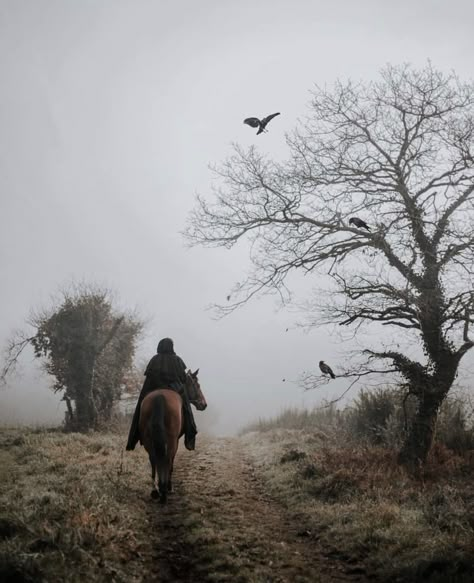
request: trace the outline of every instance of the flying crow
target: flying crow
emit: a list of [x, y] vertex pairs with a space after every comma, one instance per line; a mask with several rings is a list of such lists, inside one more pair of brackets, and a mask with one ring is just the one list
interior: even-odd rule
[[354, 227], [366, 229], [368, 231], [370, 231], [370, 229], [368, 225], [361, 219], [357, 217], [353, 217], [349, 219], [349, 224], [352, 224], [356, 226]]
[[266, 127], [269, 122], [275, 117], [281, 114], [279, 112], [270, 115], [261, 119], [254, 117], [250, 117], [245, 119], [243, 123], [248, 125], [254, 128], [258, 128], [257, 135], [265, 131], [266, 131]]
[[336, 378], [332, 370], [324, 361], [320, 361], [319, 363], [319, 367], [323, 374], [328, 374], [333, 379], [335, 379]]

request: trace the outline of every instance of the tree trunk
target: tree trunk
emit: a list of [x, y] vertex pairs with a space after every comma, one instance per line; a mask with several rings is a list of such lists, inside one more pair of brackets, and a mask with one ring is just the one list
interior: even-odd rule
[[446, 397], [447, 391], [438, 391], [435, 393], [426, 393], [422, 394], [419, 400], [418, 407], [404, 444], [399, 454], [398, 459], [399, 463], [403, 465], [411, 471], [416, 473], [426, 462], [433, 443], [439, 408]]
[[86, 431], [94, 427], [95, 419], [93, 406], [91, 404], [88, 394], [80, 394], [76, 399], [76, 406], [75, 429], [79, 431]]
[[63, 399], [65, 402], [67, 407], [66, 420], [66, 425], [68, 428], [72, 424], [74, 416], [71, 400], [68, 396], [64, 395]]

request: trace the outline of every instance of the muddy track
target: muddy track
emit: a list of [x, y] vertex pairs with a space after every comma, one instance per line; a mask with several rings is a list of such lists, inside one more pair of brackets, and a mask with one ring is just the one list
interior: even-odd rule
[[327, 556], [318, 543], [298, 520], [287, 515], [284, 508], [269, 497], [243, 450], [239, 439], [207, 439], [200, 436], [198, 450], [189, 453], [181, 447], [176, 461], [174, 493], [170, 496], [168, 505], [164, 506], [148, 498], [151, 488], [141, 494], [138, 503], [146, 518], [141, 527], [137, 516], [137, 538], [142, 541], [130, 567], [134, 564], [132, 579], [182, 583], [215, 581], [294, 583], [302, 582], [365, 581], [357, 566], [345, 564]]

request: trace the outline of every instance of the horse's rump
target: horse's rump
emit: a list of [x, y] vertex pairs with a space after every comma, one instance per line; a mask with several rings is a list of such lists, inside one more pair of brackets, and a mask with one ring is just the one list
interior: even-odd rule
[[139, 429], [141, 441], [147, 450], [151, 449], [152, 429], [153, 424], [156, 427], [158, 423], [158, 416], [162, 415], [165, 430], [168, 439], [178, 438], [181, 432], [182, 424], [182, 400], [180, 396], [176, 391], [169, 389], [157, 389], [146, 395], [142, 402], [140, 412]]

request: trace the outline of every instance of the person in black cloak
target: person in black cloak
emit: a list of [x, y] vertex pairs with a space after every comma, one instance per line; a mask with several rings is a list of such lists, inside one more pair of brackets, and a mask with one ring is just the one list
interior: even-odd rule
[[186, 377], [186, 366], [182, 359], [175, 353], [173, 339], [165, 338], [159, 341], [156, 355], [150, 360], [145, 371], [145, 380], [137, 403], [129, 433], [126, 450], [133, 450], [139, 440], [139, 421], [141, 404], [145, 396], [152, 391], [161, 388], [169, 388], [179, 393], [183, 401], [183, 412], [185, 443], [185, 447], [189, 450], [195, 450], [195, 438], [197, 431], [188, 397], [185, 389]]

